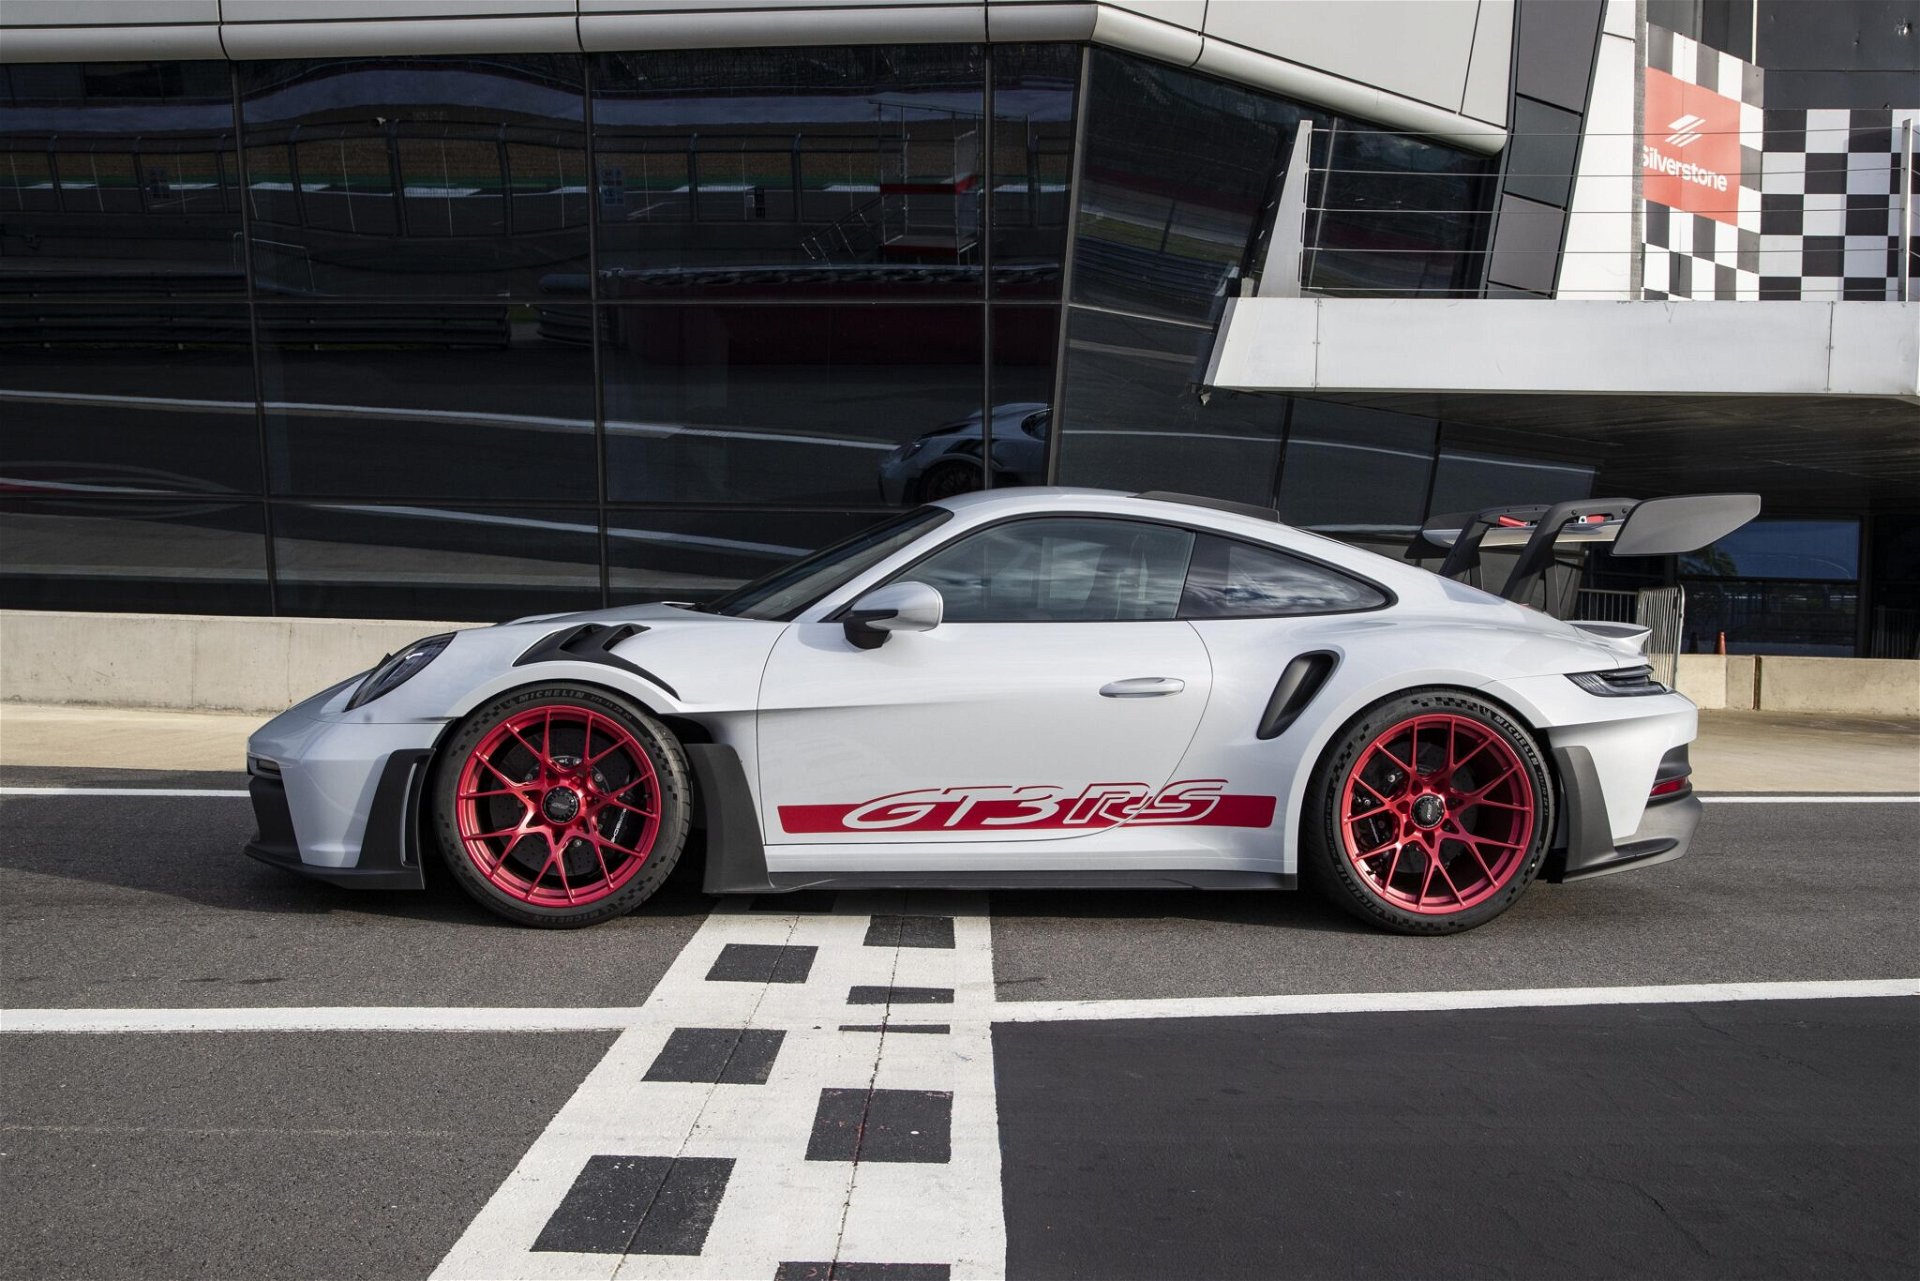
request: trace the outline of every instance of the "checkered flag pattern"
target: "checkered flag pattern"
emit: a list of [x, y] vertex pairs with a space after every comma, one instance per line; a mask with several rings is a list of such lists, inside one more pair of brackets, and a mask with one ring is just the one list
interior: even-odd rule
[[[1920, 117], [1920, 109], [1765, 109], [1762, 69], [1663, 28], [1648, 26], [1647, 66], [1740, 102], [1741, 165], [1736, 226], [1651, 201], [1644, 202], [1643, 294], [1646, 298], [1862, 300], [1890, 300], [1898, 298], [1900, 218], [1920, 201], [1900, 198], [1905, 123]], [[1910, 189], [1920, 196], [1920, 185], [1909, 172]]]
[[1693, 39], [1650, 25], [1646, 44], [1647, 66], [1740, 103], [1741, 169], [1738, 190], [1727, 194], [1737, 201], [1737, 225], [1647, 201], [1644, 206], [1643, 294], [1646, 298], [1755, 299], [1761, 297], [1762, 156], [1758, 146], [1764, 125], [1764, 78], [1761, 69]]

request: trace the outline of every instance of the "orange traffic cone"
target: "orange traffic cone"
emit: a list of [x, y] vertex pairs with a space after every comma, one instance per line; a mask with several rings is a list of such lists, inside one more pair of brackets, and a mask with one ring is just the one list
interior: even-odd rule
[[1718, 633], [1718, 639], [1716, 653], [1720, 656], [1727, 656], [1726, 635], [1724, 630]]

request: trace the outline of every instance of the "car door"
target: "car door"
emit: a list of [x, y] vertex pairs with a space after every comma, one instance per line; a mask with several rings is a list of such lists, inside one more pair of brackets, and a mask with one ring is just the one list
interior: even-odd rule
[[1013, 520], [967, 532], [892, 578], [933, 585], [943, 595], [945, 618], [931, 631], [894, 634], [876, 649], [854, 647], [837, 621], [796, 622], [774, 647], [762, 681], [758, 736], [763, 828], [773, 868], [781, 845], [899, 846], [902, 867], [940, 865], [924, 855], [943, 844], [1056, 840], [1106, 829], [1154, 805], [1189, 743], [1209, 697], [1210, 660], [1192, 625], [1176, 617], [1194, 534], [1176, 527], [1119, 518], [1048, 516]]

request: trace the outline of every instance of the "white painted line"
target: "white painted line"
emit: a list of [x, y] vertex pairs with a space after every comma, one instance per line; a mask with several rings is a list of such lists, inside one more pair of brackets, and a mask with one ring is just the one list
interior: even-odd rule
[[1702, 801], [1710, 803], [1759, 804], [1920, 804], [1920, 795], [1883, 794], [1879, 795], [1764, 795], [1718, 794], [1699, 796]]
[[1699, 1003], [1920, 996], [1920, 978], [1786, 982], [1742, 982], [1639, 986], [1419, 992], [1357, 993], [1230, 997], [998, 1002], [992, 1016], [995, 1022], [1033, 1022], [1440, 1011], [1505, 1008], [1540, 1008], [1631, 1004]]
[[5, 786], [0, 788], [0, 797], [93, 796], [195, 797], [248, 798], [249, 792], [245, 790], [221, 789], [73, 787], [27, 787]]
[[233, 1008], [79, 1009], [0, 1009], [0, 1033], [140, 1033], [310, 1031], [390, 1031], [427, 1032], [487, 1031], [538, 1032], [626, 1029], [643, 1019], [643, 1011], [636, 1007], [237, 1007]]

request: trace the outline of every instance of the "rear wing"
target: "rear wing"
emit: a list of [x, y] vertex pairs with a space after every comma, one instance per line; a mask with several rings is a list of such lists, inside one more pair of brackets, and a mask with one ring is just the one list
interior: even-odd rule
[[1558, 548], [1605, 544], [1616, 557], [1674, 555], [1697, 550], [1739, 529], [1760, 513], [1760, 497], [1753, 494], [1713, 494], [1637, 500], [1617, 498], [1498, 508], [1435, 518], [1424, 527], [1407, 554], [1411, 560], [1441, 548], [1447, 553], [1439, 574], [1457, 580], [1479, 565], [1482, 548], [1520, 547], [1520, 555], [1499, 595], [1514, 601], [1527, 594], [1550, 566]]

